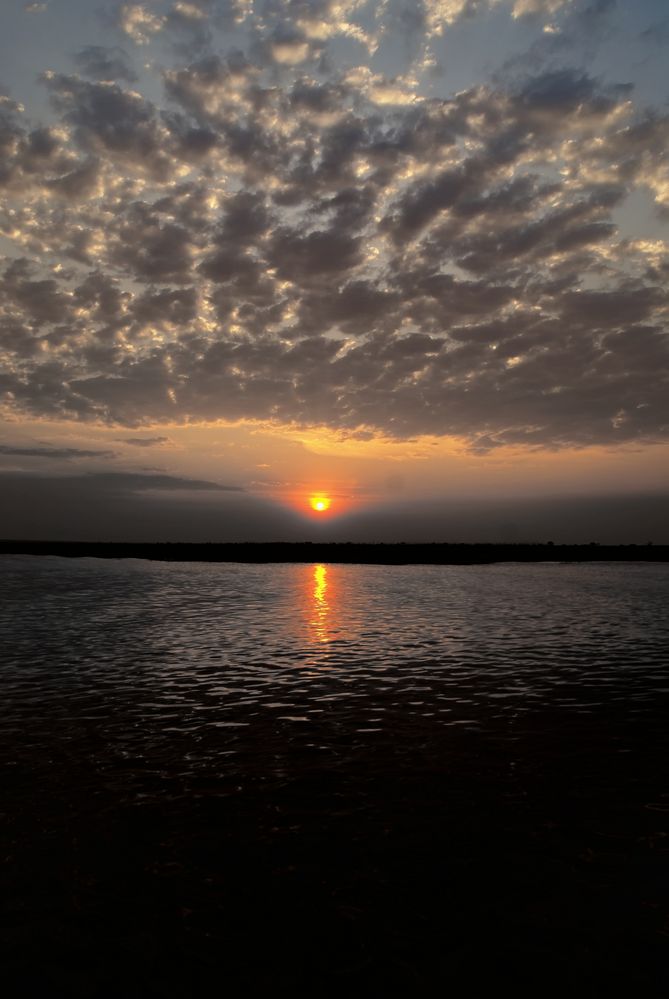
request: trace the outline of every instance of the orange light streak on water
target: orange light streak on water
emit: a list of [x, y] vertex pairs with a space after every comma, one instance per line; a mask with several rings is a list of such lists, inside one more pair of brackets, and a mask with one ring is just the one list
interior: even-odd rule
[[327, 565], [317, 564], [313, 568], [313, 580], [312, 613], [310, 625], [315, 640], [323, 645], [332, 641], [332, 630], [331, 609], [329, 597], [328, 570]]

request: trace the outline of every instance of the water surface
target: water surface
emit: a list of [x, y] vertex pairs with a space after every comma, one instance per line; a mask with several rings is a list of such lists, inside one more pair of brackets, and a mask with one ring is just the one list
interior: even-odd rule
[[[237, 987], [282, 983], [322, 988], [325, 979], [415, 984], [439, 977], [437, 954], [447, 934], [451, 966], [463, 970], [479, 946], [517, 976], [521, 941], [525, 967], [557, 959], [581, 981], [628, 975], [630, 985], [658, 988], [666, 906], [667, 747], [669, 566], [662, 564], [397, 566], [187, 564], [7, 556], [1, 559], [2, 708], [0, 731], [6, 787], [10, 959], [17, 970], [29, 938], [44, 950], [35, 986], [67, 993], [70, 969], [89, 952], [104, 966], [133, 969], [140, 995], [198, 994], [222, 955]], [[89, 969], [82, 994], [112, 995], [120, 984]], [[286, 919], [310, 942], [311, 959], [296, 961]], [[65, 912], [70, 927], [65, 945], [54, 924]], [[258, 960], [242, 961], [251, 934]], [[612, 953], [624, 943], [630, 961]]]

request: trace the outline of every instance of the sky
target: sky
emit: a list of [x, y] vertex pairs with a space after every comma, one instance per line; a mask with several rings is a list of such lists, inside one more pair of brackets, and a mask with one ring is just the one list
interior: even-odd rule
[[[401, 540], [669, 542], [669, 282], [669, 12], [665, 0], [149, 0], [50, 0], [45, 3], [4, 1], [0, 25], [0, 536], [104, 540]], [[330, 500], [325, 512], [310, 509], [315, 496]]]

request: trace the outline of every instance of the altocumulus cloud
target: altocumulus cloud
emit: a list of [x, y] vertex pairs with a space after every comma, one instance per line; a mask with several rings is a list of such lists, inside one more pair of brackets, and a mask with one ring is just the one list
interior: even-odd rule
[[[611, 6], [563, 0], [431, 0], [369, 4], [353, 0], [274, 0], [267, 4], [192, 0], [188, 3], [112, 4], [113, 46], [88, 46], [75, 54], [71, 73], [39, 69], [54, 112], [48, 122], [34, 122], [10, 96], [0, 102], [0, 182], [6, 204], [1, 231], [18, 249], [3, 265], [0, 286], [0, 394], [12, 414], [106, 422], [131, 428], [201, 420], [257, 420], [295, 426], [324, 425], [351, 435], [456, 435], [480, 451], [511, 443], [553, 447], [664, 440], [669, 434], [667, 319], [669, 256], [664, 240], [622, 235], [616, 215], [632, 192], [645, 190], [660, 217], [669, 213], [669, 114], [638, 105], [632, 90], [555, 61], [566, 52], [554, 39], [576, 37], [575, 25]], [[503, 11], [549, 40], [490, 81], [435, 97], [436, 45], [463, 20], [498, 16]], [[406, 64], [390, 77], [375, 59], [397, 29], [406, 37]], [[161, 98], [138, 83], [148, 50], [159, 54]]]

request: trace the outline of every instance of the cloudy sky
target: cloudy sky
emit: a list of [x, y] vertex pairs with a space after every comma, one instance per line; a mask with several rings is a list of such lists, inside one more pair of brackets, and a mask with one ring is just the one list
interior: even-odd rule
[[[660, 498], [669, 493], [669, 409], [667, 317], [669, 310], [669, 10], [665, 0], [338, 0], [50, 0], [41, 4], [5, 0], [0, 15], [0, 535], [18, 536], [289, 538], [329, 529], [331, 536], [523, 539], [525, 530], [580, 540], [606, 522], [607, 540], [661, 539]], [[321, 525], [307, 511], [314, 493], [329, 495], [333, 505]]]

